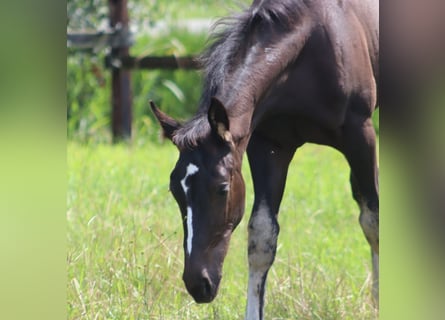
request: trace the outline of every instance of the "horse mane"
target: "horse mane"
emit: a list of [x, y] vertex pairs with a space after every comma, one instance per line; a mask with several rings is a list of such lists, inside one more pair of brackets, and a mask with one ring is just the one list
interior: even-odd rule
[[[180, 148], [194, 148], [210, 133], [210, 126], [207, 119], [207, 111], [209, 107], [211, 97], [216, 95], [223, 84], [224, 80], [245, 52], [245, 46], [254, 35], [257, 28], [271, 29], [269, 28], [279, 29], [284, 33], [289, 31], [299, 20], [302, 9], [307, 7], [304, 0], [255, 0], [251, 7], [245, 9], [240, 13], [219, 20], [214, 24], [206, 49], [199, 59], [204, 75], [204, 85], [197, 114], [174, 133], [173, 142]], [[270, 42], [278, 41], [273, 39], [266, 39]]]
[[173, 143], [181, 150], [186, 149], [192, 149], [198, 145], [210, 132], [210, 125], [207, 117], [207, 113], [198, 112], [192, 119], [185, 123], [179, 128], [174, 132], [172, 139]]

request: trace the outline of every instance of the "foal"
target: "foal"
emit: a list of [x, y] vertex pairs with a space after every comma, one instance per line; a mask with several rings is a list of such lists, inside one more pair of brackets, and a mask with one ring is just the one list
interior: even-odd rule
[[254, 187], [255, 199], [248, 226], [248, 245], [249, 277], [246, 319], [263, 319], [265, 285], [268, 271], [274, 261], [279, 230], [277, 218], [285, 184], [289, 164], [297, 148], [308, 142], [331, 146], [342, 152], [350, 165], [353, 196], [360, 208], [360, 224], [371, 248], [373, 268], [373, 293], [378, 300], [379, 211], [378, 172], [376, 161], [376, 138], [370, 116], [376, 107], [378, 59], [378, 0], [345, 0], [341, 1], [321, 0], [255, 0], [250, 8], [239, 15], [221, 22], [225, 27], [213, 36], [213, 43], [204, 55], [205, 81], [199, 108], [194, 118], [183, 125], [162, 112], [151, 102], [152, 108], [163, 129], [164, 134], [179, 148], [179, 158], [170, 178], [170, 188], [182, 214], [185, 258], [183, 279], [188, 291], [198, 303], [211, 302], [216, 296], [222, 274], [222, 267], [231, 235], [243, 216], [244, 208], [245, 188], [241, 170], [243, 155], [247, 151]]

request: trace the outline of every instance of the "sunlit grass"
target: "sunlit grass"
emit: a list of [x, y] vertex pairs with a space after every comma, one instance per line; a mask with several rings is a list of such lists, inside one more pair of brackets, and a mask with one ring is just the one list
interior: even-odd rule
[[[244, 170], [247, 184], [246, 215], [233, 236], [224, 268], [224, 274], [218, 298], [210, 305], [197, 305], [187, 293], [181, 279], [183, 265], [182, 239], [183, 233], [178, 209], [168, 190], [169, 174], [177, 158], [177, 151], [173, 146], [150, 143], [143, 147], [95, 145], [68, 144], [68, 254], [67, 258], [68, 278], [68, 319], [240, 319], [244, 316], [247, 279], [246, 227], [253, 199], [250, 177], [246, 160]], [[352, 199], [349, 184], [349, 169], [341, 154], [328, 148], [311, 145], [305, 146], [297, 152], [290, 169], [279, 218], [281, 229], [276, 260], [269, 274], [266, 297], [266, 319], [377, 319], [376, 313], [370, 302], [369, 283], [370, 266], [369, 249], [358, 223], [358, 209]]]

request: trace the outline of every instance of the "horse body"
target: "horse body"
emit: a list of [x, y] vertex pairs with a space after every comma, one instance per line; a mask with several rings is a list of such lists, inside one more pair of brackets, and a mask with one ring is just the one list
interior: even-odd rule
[[[265, 281], [268, 271], [274, 260], [279, 229], [277, 218], [286, 180], [288, 166], [297, 148], [307, 142], [332, 146], [343, 153], [351, 168], [351, 184], [354, 198], [360, 206], [360, 223], [372, 250], [374, 270], [374, 294], [378, 297], [378, 178], [375, 149], [375, 134], [370, 117], [376, 106], [378, 51], [378, 1], [278, 0], [253, 1], [252, 6], [231, 22], [226, 22], [226, 28], [215, 37], [215, 41], [204, 56], [206, 76], [202, 98], [197, 114], [191, 121], [181, 125], [152, 106], [166, 134], [180, 149], [180, 157], [171, 177], [171, 187], [184, 219], [184, 246], [187, 250], [185, 256], [184, 280], [187, 288], [197, 302], [210, 302], [216, 295], [221, 277], [221, 270], [231, 233], [242, 218], [244, 207], [244, 184], [241, 172], [243, 154], [247, 151], [254, 186], [255, 198], [248, 229], [249, 282], [246, 319], [263, 319]], [[192, 164], [194, 177], [188, 177], [186, 168]], [[196, 179], [187, 185], [187, 179]], [[193, 241], [194, 251], [189, 252]]]

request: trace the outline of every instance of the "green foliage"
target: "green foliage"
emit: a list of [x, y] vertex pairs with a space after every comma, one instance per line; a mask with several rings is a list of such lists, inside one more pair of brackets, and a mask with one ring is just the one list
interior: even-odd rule
[[[85, 53], [78, 53], [68, 56], [67, 78], [68, 122], [68, 136], [82, 141], [110, 139], [108, 129], [110, 125], [110, 85], [111, 79], [110, 72], [103, 67], [101, 59], [105, 56], [93, 57]], [[179, 118], [187, 118], [196, 110], [201, 91], [201, 78], [198, 71], [187, 71], [145, 70], [132, 72], [133, 110], [134, 118], [133, 125], [134, 136], [142, 140], [154, 137], [158, 128], [154, 123], [154, 119], [148, 105], [148, 100], [152, 99], [166, 111]], [[205, 44], [205, 35], [191, 35], [183, 31], [173, 29], [169, 32], [168, 37], [150, 38], [146, 36], [138, 39], [138, 43], [131, 52], [135, 56], [156, 55], [196, 55]]]
[[[212, 1], [208, 0], [192, 1], [154, 1], [132, 0], [128, 4], [131, 26], [136, 29], [136, 42], [130, 51], [131, 55], [140, 57], [148, 55], [171, 55], [182, 56], [199, 54], [205, 46], [207, 33], [192, 34], [179, 25], [184, 19], [218, 17], [227, 15], [227, 8], [233, 8], [235, 3], [243, 3], [248, 1]], [[104, 66], [105, 51], [93, 54], [89, 51], [68, 50], [67, 67], [67, 127], [69, 139], [80, 141], [111, 141], [110, 130], [110, 83], [111, 79], [110, 72]], [[149, 109], [148, 100], [152, 99], [166, 111], [173, 116], [184, 119], [190, 117], [197, 108], [201, 90], [201, 78], [198, 71], [183, 71], [147, 70], [132, 72], [133, 110], [133, 136], [137, 143], [143, 143], [156, 137], [159, 130]], [[104, 0], [67, 0], [68, 29], [73, 30], [87, 29], [94, 30], [108, 26], [108, 2]], [[148, 35], [144, 29], [160, 22], [164, 22], [168, 30]]]
[[[243, 170], [246, 181], [246, 215], [232, 237], [228, 255], [225, 262], [219, 295], [211, 305], [197, 305], [187, 293], [181, 278], [183, 268], [182, 225], [177, 206], [168, 190], [169, 174], [177, 158], [177, 149], [169, 143], [164, 145], [149, 143], [143, 147], [121, 145], [111, 146], [103, 144], [80, 144], [71, 142], [68, 147], [67, 258], [67, 283], [68, 319], [242, 319], [244, 314], [247, 283], [247, 223], [253, 200], [252, 186], [246, 160]], [[269, 319], [378, 319], [370, 302], [369, 274], [371, 270], [369, 248], [358, 223], [358, 208], [352, 199], [349, 183], [349, 169], [342, 155], [332, 149], [314, 145], [301, 147], [291, 165], [279, 217], [281, 228], [276, 259], [268, 277], [265, 315]]]
[[83, 29], [95, 29], [102, 23], [106, 22], [108, 15], [107, 0], [67, 0], [67, 19], [68, 17], [67, 25], [68, 29], [76, 30]]
[[[192, 71], [178, 70], [174, 71], [162, 70], [153, 70], [149, 71], [134, 71], [132, 74], [133, 98], [135, 137], [140, 142], [144, 142], [147, 137], [156, 137], [159, 130], [148, 104], [148, 100], [152, 100], [161, 107], [163, 111], [178, 119], [184, 119], [188, 118], [196, 111], [201, 93], [201, 76], [199, 71]], [[138, 40], [132, 51], [135, 56], [156, 55], [173, 55], [177, 56], [194, 55], [198, 55], [204, 46], [206, 41], [206, 36], [203, 34], [191, 34], [178, 28], [171, 28], [166, 36], [160, 36], [156, 38], [142, 37]]]

